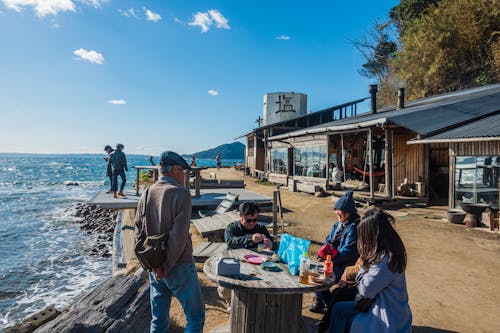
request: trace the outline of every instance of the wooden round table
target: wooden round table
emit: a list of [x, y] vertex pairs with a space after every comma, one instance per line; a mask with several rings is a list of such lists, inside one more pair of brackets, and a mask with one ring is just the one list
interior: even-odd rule
[[[333, 284], [333, 280], [328, 280], [323, 284], [303, 284], [299, 282], [299, 277], [290, 274], [286, 265], [282, 263], [276, 264], [283, 270], [279, 272], [265, 271], [261, 265], [256, 265], [241, 261], [246, 254], [258, 254], [254, 251], [246, 249], [228, 250], [228, 254], [210, 257], [204, 264], [204, 272], [208, 278], [216, 282], [221, 286], [232, 290], [230, 322], [230, 332], [237, 333], [248, 333], [252, 332], [259, 333], [278, 333], [282, 332], [291, 333], [300, 332], [300, 326], [302, 307], [302, 294], [325, 290], [330, 288]], [[221, 257], [230, 257], [240, 259], [240, 275], [234, 276], [221, 276], [217, 274], [217, 263]], [[264, 253], [259, 253], [264, 256]]]

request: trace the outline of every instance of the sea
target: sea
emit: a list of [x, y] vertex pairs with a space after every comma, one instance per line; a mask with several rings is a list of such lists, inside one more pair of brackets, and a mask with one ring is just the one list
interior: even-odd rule
[[[109, 182], [106, 176], [106, 164], [103, 159], [104, 155], [70, 155], [0, 154], [0, 332], [12, 325], [52, 304], [59, 309], [63, 309], [82, 293], [90, 290], [111, 275], [111, 259], [97, 256], [90, 256], [88, 250], [94, 245], [95, 235], [88, 234], [80, 229], [76, 217], [72, 216], [72, 207], [91, 198], [98, 190], [109, 189]], [[129, 155], [128, 160], [129, 169], [126, 189], [130, 189], [136, 177], [135, 165], [149, 165], [149, 156]], [[215, 159], [197, 159], [197, 166], [215, 167]], [[234, 165], [244, 161], [222, 159], [222, 165]], [[76, 182], [79, 186], [68, 186], [68, 182]]]

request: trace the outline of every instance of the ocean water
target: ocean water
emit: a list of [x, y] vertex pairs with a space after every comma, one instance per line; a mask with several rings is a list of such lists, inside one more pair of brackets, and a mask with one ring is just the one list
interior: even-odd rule
[[[101, 155], [50, 155], [46, 156], [20, 155], [0, 155], [0, 331], [51, 304], [61, 309], [68, 305], [80, 294], [91, 289], [111, 275], [111, 259], [88, 255], [88, 250], [93, 246], [96, 234], [89, 235], [80, 229], [76, 218], [72, 216], [70, 209], [74, 204], [88, 200], [99, 190], [108, 189], [109, 185], [105, 172], [107, 167]], [[130, 189], [135, 177], [135, 170], [131, 166], [149, 164], [148, 156], [128, 156], [129, 169], [126, 189]], [[196, 163], [200, 166], [214, 166], [216, 161], [199, 159]], [[77, 181], [80, 186], [65, 186], [65, 181]], [[223, 164], [234, 164], [242, 161], [230, 160], [223, 160]]]

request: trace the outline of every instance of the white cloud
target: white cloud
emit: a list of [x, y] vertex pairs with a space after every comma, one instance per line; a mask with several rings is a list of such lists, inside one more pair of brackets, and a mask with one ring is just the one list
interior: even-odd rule
[[178, 17], [174, 17], [174, 22], [179, 23], [183, 23]]
[[198, 12], [194, 14], [193, 19], [188, 25], [195, 26], [199, 26], [203, 32], [207, 32], [213, 24], [215, 22], [217, 28], [222, 29], [230, 30], [230, 26], [228, 25], [228, 21], [218, 10], [212, 9], [206, 12]]
[[37, 15], [42, 17], [48, 15], [56, 15], [60, 12], [71, 11], [76, 11], [76, 6], [72, 0], [1, 0], [7, 8], [9, 8], [18, 12], [22, 11], [26, 7], [32, 7], [35, 11]]
[[56, 15], [61, 12], [65, 12], [69, 11], [76, 12], [76, 6], [75, 1], [77, 1], [86, 5], [90, 5], [94, 7], [100, 7], [101, 3], [108, 1], [108, 0], [0, 0], [0, 1], [4, 3], [6, 7], [18, 12], [22, 11], [26, 7], [31, 7], [35, 11], [36, 15], [42, 17], [48, 15]]
[[108, 100], [107, 103], [115, 105], [124, 105], [128, 103], [125, 100], [121, 99], [114, 99], [112, 100]]
[[228, 30], [230, 30], [230, 26], [228, 25], [228, 21], [218, 10], [212, 9], [208, 11], [213, 21], [215, 21], [216, 25], [216, 27], [220, 29], [221, 28]]
[[144, 8], [145, 14], [146, 12], [147, 19], [148, 21], [157, 22], [160, 20], [161, 20], [161, 16], [157, 13], [153, 12], [150, 10], [146, 8]]
[[219, 94], [218, 91], [214, 90], [215, 89], [210, 89], [209, 91], [208, 89], [208, 94], [212, 95], [213, 96], [217, 96]]
[[92, 63], [103, 64], [104, 60], [104, 58], [102, 54], [93, 50], [88, 51], [82, 48], [79, 49], [74, 51], [74, 54], [79, 57], [80, 57], [80, 59], [88, 61]]
[[276, 39], [278, 40], [282, 40], [286, 41], [291, 39], [292, 38], [286, 35], [279, 35], [281, 36], [277, 36]]
[[118, 9], [118, 12], [123, 16], [128, 17], [132, 17], [137, 18], [137, 16], [135, 12], [134, 8], [130, 8], [126, 10]]

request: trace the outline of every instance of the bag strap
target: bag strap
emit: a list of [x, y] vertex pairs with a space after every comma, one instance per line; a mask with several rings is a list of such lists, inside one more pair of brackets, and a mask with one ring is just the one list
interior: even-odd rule
[[150, 236], [149, 235], [149, 233], [147, 229], [146, 216], [147, 204], [149, 191], [149, 187], [147, 187], [144, 194], [144, 200], [142, 204], [142, 208], [141, 219], [143, 227], [144, 232], [145, 230], [146, 237]]

